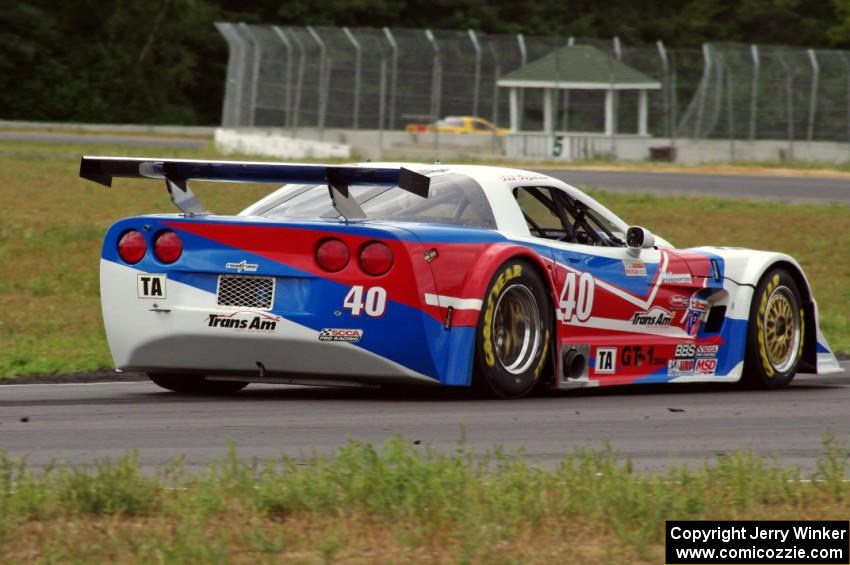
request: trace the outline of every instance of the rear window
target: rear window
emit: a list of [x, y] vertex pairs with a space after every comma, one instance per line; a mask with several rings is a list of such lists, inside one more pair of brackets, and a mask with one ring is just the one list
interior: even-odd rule
[[[369, 219], [433, 223], [457, 225], [495, 229], [496, 223], [481, 186], [469, 177], [455, 173], [442, 173], [432, 176], [428, 199], [418, 196], [397, 187], [352, 186], [348, 189]], [[333, 207], [327, 185], [297, 186], [280, 200], [259, 214], [271, 218], [303, 219], [342, 218]]]

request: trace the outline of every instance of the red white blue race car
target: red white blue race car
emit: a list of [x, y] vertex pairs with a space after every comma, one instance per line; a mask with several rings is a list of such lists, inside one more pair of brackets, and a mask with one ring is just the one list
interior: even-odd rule
[[[781, 253], [714, 247], [678, 249], [641, 227], [631, 227], [592, 198], [563, 182], [538, 173], [484, 166], [369, 164], [347, 166], [83, 157], [80, 176], [110, 186], [114, 176], [163, 179], [180, 214], [141, 216], [119, 220], [107, 232], [100, 261], [103, 316], [112, 356], [119, 371], [142, 371], [163, 388], [186, 392], [233, 392], [252, 382], [335, 384], [351, 383], [474, 386], [497, 397], [520, 398], [537, 387], [564, 388], [645, 383], [741, 381], [768, 389], [785, 387], [798, 372], [828, 373], [841, 370], [819, 329], [817, 306], [803, 271], [794, 259]], [[216, 216], [203, 209], [187, 185], [188, 180], [274, 183], [283, 186], [235, 216]]]

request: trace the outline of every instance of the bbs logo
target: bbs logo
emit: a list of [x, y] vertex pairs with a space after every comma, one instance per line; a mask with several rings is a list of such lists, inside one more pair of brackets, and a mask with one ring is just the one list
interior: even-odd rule
[[674, 354], [675, 358], [690, 358], [695, 356], [696, 350], [696, 346], [693, 344], [686, 343], [684, 344], [677, 344], [675, 350]]

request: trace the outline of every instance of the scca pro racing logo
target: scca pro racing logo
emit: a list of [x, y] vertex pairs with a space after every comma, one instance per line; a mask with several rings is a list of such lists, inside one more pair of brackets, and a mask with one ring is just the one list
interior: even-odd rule
[[264, 333], [270, 333], [276, 331], [276, 325], [280, 321], [280, 317], [266, 314], [247, 311], [241, 311], [228, 314], [210, 314], [207, 320], [208, 327], [214, 328], [231, 329], [236, 331], [240, 331]]
[[360, 329], [350, 329], [328, 328], [323, 328], [320, 332], [318, 337], [319, 341], [332, 341], [354, 343], [359, 342], [362, 338], [364, 332]]

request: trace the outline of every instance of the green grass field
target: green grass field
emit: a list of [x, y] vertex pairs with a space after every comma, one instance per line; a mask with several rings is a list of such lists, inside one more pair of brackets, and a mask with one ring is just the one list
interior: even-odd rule
[[[90, 145], [84, 146], [1, 142], [0, 147], [0, 323], [0, 379], [29, 374], [44, 374], [94, 370], [112, 366], [103, 334], [98, 295], [98, 272], [101, 238], [108, 226], [118, 218], [147, 213], [174, 211], [163, 186], [149, 181], [119, 180], [109, 189], [78, 178], [79, 157], [82, 153], [91, 154], [182, 157], [186, 158], [221, 157], [212, 150], [188, 151]], [[850, 209], [841, 206], [787, 205], [698, 198], [665, 198], [653, 196], [598, 193], [593, 194], [630, 223], [644, 225], [681, 247], [706, 244], [749, 247], [787, 252], [798, 259], [810, 277], [823, 317], [821, 326], [834, 349], [850, 353]], [[209, 184], [195, 189], [206, 206], [219, 213], [235, 212], [270, 191], [268, 186], [239, 187]]]
[[199, 474], [184, 473], [179, 461], [155, 474], [141, 472], [136, 456], [74, 468], [58, 463], [37, 474], [22, 463], [0, 455], [0, 562], [87, 563], [405, 563], [663, 563], [664, 520], [847, 520], [850, 485], [845, 479], [849, 452], [828, 435], [811, 476], [748, 452], [733, 453], [692, 469], [673, 461], [665, 473], [639, 473], [609, 449], [574, 451], [551, 470], [530, 467], [520, 455], [496, 451], [476, 457], [460, 443], [455, 453], [439, 454], [396, 437], [380, 448], [353, 441], [329, 458], [282, 459], [263, 462], [241, 461], [236, 451]]

